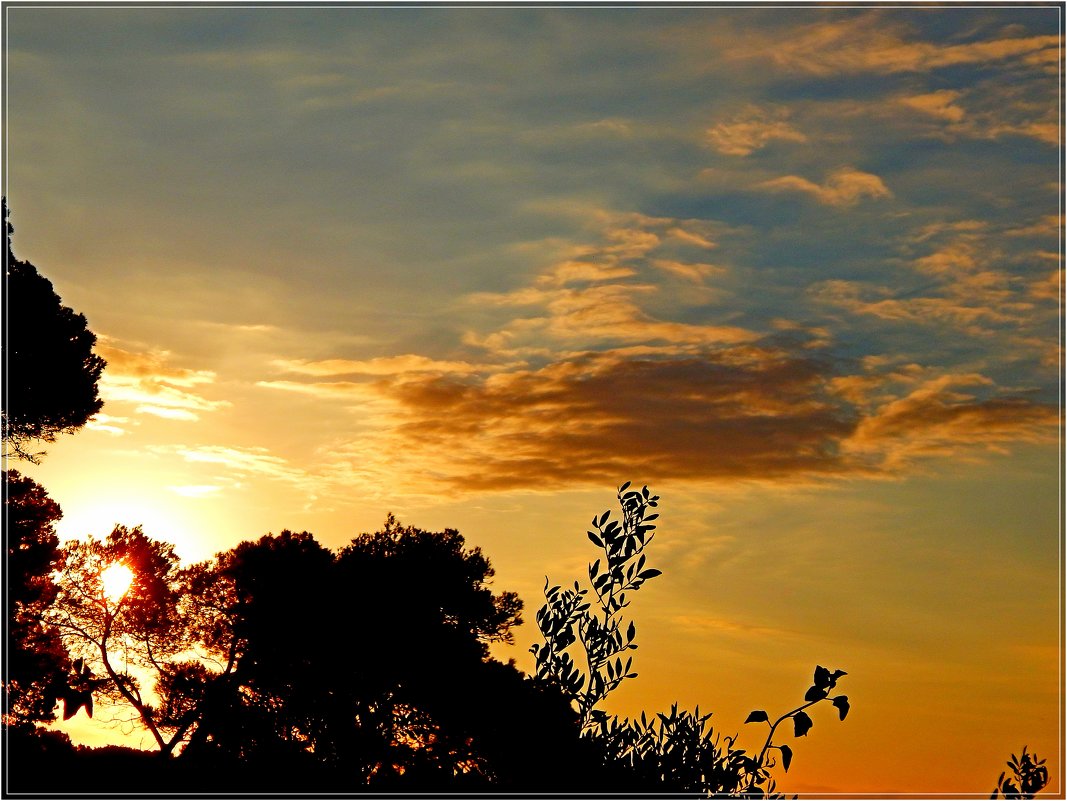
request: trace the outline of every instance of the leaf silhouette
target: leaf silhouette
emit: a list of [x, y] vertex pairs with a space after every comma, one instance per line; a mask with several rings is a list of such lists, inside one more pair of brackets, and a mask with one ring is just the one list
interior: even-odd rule
[[844, 720], [850, 708], [849, 702], [847, 696], [839, 696], [834, 698], [832, 702], [834, 706], [839, 710], [840, 720]]

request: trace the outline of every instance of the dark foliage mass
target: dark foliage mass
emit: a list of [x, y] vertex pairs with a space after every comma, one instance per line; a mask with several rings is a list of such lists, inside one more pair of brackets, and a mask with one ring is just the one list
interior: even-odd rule
[[36, 462], [42, 454], [32, 450], [34, 441], [53, 442], [58, 434], [74, 432], [103, 407], [96, 386], [106, 362], [92, 351], [97, 337], [88, 329], [84, 316], [63, 305], [49, 280], [40, 275], [33, 264], [17, 259], [12, 252], [10, 236], [13, 230], [5, 203], [3, 207], [5, 228], [5, 289], [3, 413], [4, 442], [11, 455]]
[[[43, 620], [75, 659], [59, 693], [67, 716], [83, 711], [98, 720], [134, 722], [152, 735], [165, 765], [173, 758], [190, 772], [179, 783], [198, 790], [295, 791], [311, 786], [320, 791], [451, 789], [562, 790], [581, 780], [582, 745], [575, 711], [554, 688], [488, 656], [488, 643], [511, 638], [523, 605], [514, 593], [491, 591], [492, 568], [479, 549], [468, 549], [458, 531], [431, 532], [403, 526], [390, 516], [382, 530], [360, 536], [338, 553], [322, 547], [311, 534], [286, 531], [241, 544], [207, 562], [181, 568], [170, 545], [150, 539], [139, 529], [116, 528], [105, 540], [70, 541], [62, 550], [63, 572]], [[130, 568], [134, 581], [120, 598], [110, 594], [101, 574], [118, 562]], [[30, 739], [18, 741], [29, 751], [46, 741]], [[88, 760], [88, 752], [76, 751], [63, 758]]]
[[24, 725], [53, 720], [57, 684], [66, 672], [69, 662], [56, 630], [42, 625], [43, 614], [55, 599], [58, 592], [51, 573], [61, 567], [62, 559], [54, 526], [61, 516], [61, 509], [39, 484], [13, 470], [4, 471], [4, 540], [6, 560], [4, 575], [6, 626], [4, 653], [4, 722], [10, 725]]

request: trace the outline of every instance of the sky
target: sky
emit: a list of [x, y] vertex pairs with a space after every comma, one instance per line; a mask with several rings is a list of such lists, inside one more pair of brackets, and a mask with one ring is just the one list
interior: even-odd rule
[[[584, 531], [628, 480], [662, 495], [660, 528], [647, 558], [664, 573], [634, 598], [637, 677], [618, 689], [608, 708], [623, 715], [698, 704], [718, 730], [757, 746], [763, 735], [742, 723], [752, 708], [779, 714], [799, 705], [815, 664], [847, 670], [848, 720], [820, 707], [779, 788], [787, 793], [990, 794], [1008, 756], [1025, 745], [1050, 761], [1052, 793], [1063, 790], [1061, 431], [1061, 142], [1062, 8], [1050, 5], [894, 7], [82, 7], [5, 5], [4, 181], [17, 257], [33, 262], [98, 336], [104, 410], [80, 432], [52, 444], [41, 466], [13, 465], [42, 483], [63, 508], [62, 537], [105, 536], [115, 524], [142, 525], [190, 562], [281, 529], [308, 530], [331, 548], [379, 527], [388, 512], [423, 529], [457, 528], [494, 563], [496, 588], [520, 592], [528, 621], [496, 655], [530, 671], [543, 581], [581, 579], [594, 555]], [[74, 736], [98, 744], [120, 734], [78, 718]]]

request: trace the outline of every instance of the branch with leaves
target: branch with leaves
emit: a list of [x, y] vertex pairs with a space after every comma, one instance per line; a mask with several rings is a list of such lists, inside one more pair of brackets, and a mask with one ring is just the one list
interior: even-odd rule
[[768, 752], [775, 750], [780, 751], [783, 770], [788, 771], [792, 760], [792, 749], [787, 745], [774, 745], [773, 740], [777, 728], [787, 720], [792, 720], [794, 737], [806, 736], [814, 724], [805, 710], [823, 701], [829, 700], [838, 711], [840, 721], [844, 720], [850, 708], [847, 696], [839, 695], [831, 698], [829, 694], [836, 686], [837, 680], [848, 674], [840, 669], [832, 671], [818, 665], [814, 672], [813, 684], [805, 694], [805, 703], [793, 710], [782, 715], [772, 723], [766, 710], [753, 710], [744, 723], [766, 722], [769, 727], [768, 735], [759, 755], [745, 764], [749, 781], [746, 790], [750, 791], [767, 780], [769, 776], [768, 769], [776, 764]]
[[[596, 725], [595, 707], [625, 679], [637, 676], [632, 670], [632, 656], [623, 660], [622, 653], [635, 648], [636, 624], [623, 618], [623, 610], [630, 604], [626, 594], [638, 590], [646, 581], [659, 575], [661, 571], [646, 567], [645, 547], [653, 540], [657, 514], [648, 514], [648, 510], [657, 506], [659, 497], [651, 494], [646, 486], [641, 491], [631, 490], [629, 481], [619, 488], [617, 495], [622, 511], [622, 521], [612, 520], [610, 509], [593, 518], [587, 536], [603, 555], [588, 566], [588, 575], [597, 611], [593, 612], [590, 591], [575, 581], [572, 588], [545, 585], [546, 603], [535, 616], [545, 643], [530, 647], [537, 661], [537, 677], [554, 683], [576, 702], [583, 732]], [[569, 650], [580, 642], [585, 667], [577, 665]]]
[[634, 591], [662, 572], [648, 566], [645, 551], [654, 538], [656, 514], [647, 514], [660, 500], [645, 487], [636, 492], [627, 481], [616, 493], [622, 512], [622, 521], [612, 520], [609, 510], [594, 518], [587, 537], [602, 553], [588, 566], [589, 588], [584, 588], [576, 580], [571, 587], [545, 585], [546, 602], [535, 616], [544, 642], [530, 647], [536, 659], [536, 677], [558, 686], [577, 708], [583, 736], [598, 746], [605, 767], [632, 791], [694, 791], [711, 795], [773, 797], [776, 787], [769, 770], [779, 764], [772, 752], [778, 751], [783, 769], [788, 771], [793, 755], [790, 746], [773, 742], [779, 726], [791, 719], [794, 737], [805, 736], [814, 723], [806, 710], [822, 701], [830, 701], [843, 721], [850, 708], [847, 696], [829, 695], [845, 672], [817, 666], [804, 704], [772, 721], [764, 710], [752, 711], [745, 723], [766, 722], [770, 731], [757, 756], [735, 746], [736, 738], [718, 736], [709, 724], [710, 713], [690, 712], [673, 705], [669, 714], [641, 715], [639, 719], [619, 719], [596, 707], [626, 679], [636, 677], [631, 658], [622, 654], [636, 648], [636, 625], [623, 614]]

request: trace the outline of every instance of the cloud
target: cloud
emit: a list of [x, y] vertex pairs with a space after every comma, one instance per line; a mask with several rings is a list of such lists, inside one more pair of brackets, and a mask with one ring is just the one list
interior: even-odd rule
[[[977, 295], [963, 297], [927, 296], [911, 297], [890, 288], [840, 280], [830, 280], [813, 285], [808, 291], [816, 300], [842, 308], [854, 314], [869, 315], [886, 320], [927, 325], [941, 323], [957, 326], [974, 335], [992, 334], [992, 330], [980, 324], [1004, 324], [1018, 319], [1018, 314], [1008, 314], [1008, 310], [983, 302], [988, 299]], [[1026, 311], [1028, 307], [1016, 310]]]
[[[729, 268], [681, 258], [695, 249], [706, 250], [717, 246], [710, 237], [715, 227], [709, 223], [583, 207], [576, 211], [587, 220], [585, 235], [580, 241], [564, 243], [553, 241], [553, 248], [569, 256], [546, 266], [527, 284], [508, 291], [472, 293], [467, 302], [478, 309], [529, 307], [527, 315], [509, 320], [490, 333], [467, 331], [464, 342], [503, 357], [558, 354], [560, 348], [581, 349], [595, 346], [617, 348], [631, 344], [674, 345], [704, 345], [710, 343], [735, 343], [754, 340], [760, 335], [746, 328], [717, 321], [702, 323], [669, 320], [651, 312], [650, 305], [674, 311], [696, 302], [705, 303], [715, 296], [715, 291], [703, 291], [707, 278], [728, 276]], [[701, 284], [702, 292], [662, 282], [662, 271], [684, 279], [688, 283]]]
[[892, 193], [878, 176], [848, 167], [843, 167], [829, 174], [824, 184], [820, 185], [799, 176], [789, 175], [757, 184], [755, 188], [773, 192], [799, 192], [809, 194], [820, 203], [841, 207], [848, 207], [856, 204], [863, 198], [875, 199], [893, 197]]
[[1024, 397], [1008, 396], [979, 399], [973, 394], [959, 390], [970, 387], [990, 387], [993, 381], [978, 374], [949, 374], [926, 380], [909, 393], [883, 404], [862, 420], [844, 446], [845, 451], [856, 454], [875, 454], [883, 469], [894, 470], [910, 464], [915, 458], [958, 453], [961, 443], [976, 444], [991, 450], [1001, 450], [1005, 444], [1023, 441], [1050, 441], [1058, 424], [1059, 412], [1054, 406], [1032, 402]]
[[960, 123], [966, 115], [965, 109], [953, 104], [962, 96], [961, 92], [950, 90], [939, 90], [934, 92], [918, 95], [905, 96], [897, 98], [897, 102], [911, 109], [950, 123]]
[[129, 418], [109, 415], [102, 413], [98, 413], [91, 418], [86, 424], [86, 429], [98, 431], [115, 436], [120, 436], [126, 434], [126, 429], [122, 426], [130, 422]]
[[659, 478], [774, 477], [804, 472], [831, 472], [837, 464], [833, 443], [853, 429], [850, 415], [822, 392], [827, 368], [812, 359], [741, 347], [699, 357], [666, 359], [621, 358], [611, 353], [592, 353], [534, 370], [498, 374], [487, 379], [463, 380], [451, 377], [416, 378], [377, 385], [399, 407], [393, 433], [404, 445], [439, 455], [431, 469], [467, 489], [510, 488], [543, 482], [604, 483], [636, 469]]
[[750, 105], [745, 111], [726, 122], [719, 123], [706, 131], [708, 142], [721, 153], [731, 155], [746, 156], [775, 140], [802, 142], [808, 141], [806, 136], [787, 122], [789, 111], [783, 108], [765, 109]]
[[702, 284], [706, 278], [715, 275], [723, 275], [727, 272], [725, 268], [705, 263], [689, 263], [666, 259], [655, 259], [650, 263], [656, 268], [696, 284]]
[[909, 250], [918, 245], [928, 251], [906, 263], [925, 282], [915, 290], [833, 279], [810, 285], [808, 295], [820, 302], [838, 307], [858, 315], [868, 315], [887, 320], [922, 325], [949, 324], [973, 336], [1002, 336], [1007, 328], [1018, 344], [1030, 347], [1026, 334], [1037, 330], [1057, 308], [1059, 285], [1058, 271], [1034, 270], [1042, 251], [1005, 251], [1003, 245], [1016, 229], [999, 230], [995, 227], [970, 221], [928, 224], [910, 238]]
[[170, 363], [171, 353], [163, 350], [135, 351], [120, 348], [109, 337], [101, 336], [95, 351], [108, 362], [99, 384], [101, 398], [108, 404], [133, 405], [132, 414], [146, 414], [167, 419], [185, 421], [198, 421], [201, 413], [214, 411], [232, 405], [226, 400], [209, 400], [193, 389], [214, 383], [216, 377], [214, 373], [177, 367]]
[[307, 360], [275, 360], [272, 364], [281, 371], [319, 377], [350, 375], [375, 376], [419, 372], [467, 374], [486, 371], [487, 366], [461, 361], [442, 361], [415, 354], [405, 354], [391, 357], [378, 357], [367, 360], [332, 359], [311, 361]]
[[882, 13], [870, 13], [849, 18], [829, 17], [825, 21], [797, 27], [784, 36], [777, 30], [772, 38], [759, 30], [738, 36], [727, 45], [726, 58], [734, 60], [754, 60], [820, 76], [869, 73], [887, 74], [928, 72], [944, 68], [974, 65], [986, 66], [1004, 63], [1021, 68], [1048, 72], [1058, 69], [1060, 40], [1058, 36], [1048, 35], [995, 38], [956, 43], [926, 41], [920, 38], [923, 31], [892, 20]]
[[212, 465], [216, 468], [222, 468], [239, 478], [258, 475], [300, 485], [306, 485], [310, 476], [306, 472], [293, 466], [284, 458], [272, 455], [268, 449], [261, 447], [244, 448], [223, 446], [205, 446], [162, 445], [149, 447], [151, 451], [162, 454], [175, 455], [190, 463]]
[[555, 265], [548, 271], [539, 276], [537, 280], [538, 285], [561, 286], [574, 283], [593, 282], [629, 277], [635, 274], [635, 270], [629, 267], [618, 265], [604, 265], [586, 261], [568, 260]]
[[[892, 367], [874, 362], [861, 374], [840, 374], [833, 361], [807, 351], [800, 342], [784, 348], [768, 342], [715, 349], [693, 356], [640, 356], [613, 352], [585, 353], [535, 369], [480, 376], [417, 375], [382, 379], [373, 388], [394, 405], [382, 428], [334, 455], [336, 469], [359, 471], [360, 479], [404, 489], [438, 487], [469, 491], [606, 484], [638, 471], [649, 480], [807, 482], [835, 477], [897, 475], [924, 458], [999, 448], [1016, 441], [1047, 441], [1055, 435], [1056, 408], [1000, 391], [991, 380], [978, 374], [942, 375], [918, 365]], [[373, 457], [388, 453], [391, 465]], [[397, 471], [391, 484], [385, 477], [390, 469]]]

